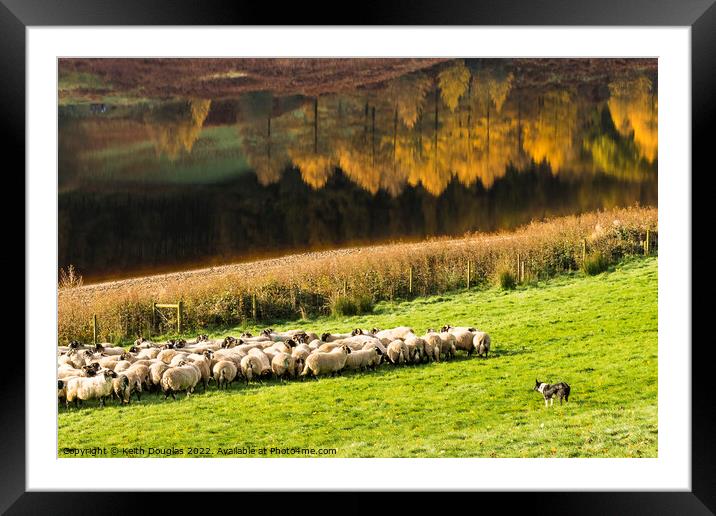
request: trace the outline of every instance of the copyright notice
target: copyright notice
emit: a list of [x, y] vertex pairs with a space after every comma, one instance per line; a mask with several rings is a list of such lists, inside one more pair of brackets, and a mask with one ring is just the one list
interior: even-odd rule
[[202, 457], [211, 456], [218, 457], [265, 456], [291, 456], [304, 457], [337, 455], [337, 448], [309, 448], [296, 446], [292, 447], [282, 446], [258, 446], [248, 445], [246, 446], [190, 447], [155, 447], [135, 446], [127, 447], [121, 446], [99, 447], [62, 447], [59, 452], [60, 457], [79, 457], [83, 458], [92, 457], [157, 457], [190, 456]]

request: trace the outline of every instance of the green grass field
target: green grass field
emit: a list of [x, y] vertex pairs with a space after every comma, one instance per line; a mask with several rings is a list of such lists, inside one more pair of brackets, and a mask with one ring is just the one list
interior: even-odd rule
[[[59, 410], [59, 457], [64, 447], [106, 447], [110, 455], [130, 456], [111, 452], [111, 447], [180, 448], [187, 457], [189, 448], [201, 446], [217, 457], [219, 448], [334, 448], [338, 457], [657, 457], [657, 258], [643, 258], [628, 261], [592, 278], [576, 273], [512, 291], [490, 290], [463, 292], [396, 303], [380, 303], [373, 314], [340, 320], [328, 318], [273, 325], [275, 329], [295, 327], [325, 331], [408, 325], [419, 331], [444, 324], [473, 325], [492, 334], [493, 352], [488, 359], [466, 358], [462, 352], [455, 361], [402, 367], [383, 365], [377, 372], [345, 373], [342, 377], [245, 386], [240, 383], [221, 393], [212, 385], [208, 392], [165, 402], [160, 395], [146, 395], [126, 408], [112, 403], [101, 409], [89, 403], [82, 409]], [[573, 387], [569, 403], [546, 408], [540, 395], [532, 390], [536, 378], [549, 382], [566, 381]], [[240, 333], [238, 328], [219, 335]]]

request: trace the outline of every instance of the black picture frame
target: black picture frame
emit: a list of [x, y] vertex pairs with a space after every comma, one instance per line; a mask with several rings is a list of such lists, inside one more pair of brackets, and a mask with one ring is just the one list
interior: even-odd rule
[[[411, 2], [383, 2], [357, 9], [350, 16], [350, 24], [387, 25], [422, 25], [681, 26], [691, 26], [692, 102], [692, 168], [706, 165], [707, 140], [716, 105], [716, 7], [713, 0], [533, 0], [529, 1], [505, 0], [498, 2], [459, 0], [435, 2], [418, 0]], [[25, 89], [26, 29], [31, 26], [194, 25], [317, 24], [344, 25], [346, 16], [322, 20], [303, 4], [274, 5], [260, 2], [197, 2], [189, 0], [128, 0], [112, 2], [108, 0], [0, 0], [0, 70], [4, 71], [1, 83], [0, 125], [6, 150], [23, 168], [25, 163]], [[692, 345], [692, 490], [688, 492], [597, 492], [480, 494], [480, 505], [496, 500], [503, 508], [517, 506], [552, 514], [709, 514], [716, 511], [716, 458], [711, 444], [714, 428], [708, 378], [710, 366], [710, 342], [701, 342], [707, 346]], [[25, 360], [14, 370], [0, 374], [3, 385], [2, 434], [0, 441], [0, 510], [13, 514], [56, 514], [86, 512], [120, 512], [132, 499], [121, 493], [28, 493], [25, 487]], [[358, 493], [347, 494], [343, 507], [369, 507]], [[699, 270], [707, 258], [692, 255], [692, 271]], [[185, 496], [173, 493], [167, 507], [185, 503]], [[283, 495], [275, 495], [271, 503], [292, 503]], [[692, 212], [692, 221], [697, 222], [697, 212]]]

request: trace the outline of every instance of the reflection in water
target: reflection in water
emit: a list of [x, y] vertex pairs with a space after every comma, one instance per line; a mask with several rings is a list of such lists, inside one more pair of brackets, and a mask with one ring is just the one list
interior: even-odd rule
[[[536, 80], [502, 60], [454, 60], [352, 90], [308, 96], [278, 96], [269, 91], [249, 92], [236, 99], [194, 99], [115, 106], [105, 114], [81, 105], [63, 106], [60, 111], [60, 266], [73, 263], [89, 278], [130, 272], [143, 267], [173, 267], [192, 262], [233, 259], [275, 252], [344, 245], [349, 243], [498, 229], [542, 217], [641, 202], [655, 205], [658, 155], [656, 69], [618, 76], [561, 80], [559, 70], [545, 70], [547, 79]], [[134, 243], [142, 252], [128, 251]]]
[[211, 100], [199, 99], [192, 99], [168, 116], [165, 109], [160, 117], [151, 112], [146, 118], [146, 130], [149, 138], [153, 143], [156, 149], [157, 155], [166, 155], [169, 159], [174, 160], [179, 156], [181, 152], [191, 153], [194, 144], [198, 138], [210, 108]]

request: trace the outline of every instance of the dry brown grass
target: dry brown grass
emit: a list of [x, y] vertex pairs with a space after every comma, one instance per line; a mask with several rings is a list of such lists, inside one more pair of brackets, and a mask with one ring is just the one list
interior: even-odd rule
[[[471, 287], [477, 288], [499, 282], [498, 273], [507, 269], [514, 270], [517, 281], [532, 281], [547, 278], [568, 270], [578, 270], [582, 265], [582, 244], [586, 240], [588, 253], [599, 253], [613, 263], [625, 256], [644, 253], [641, 243], [648, 228], [653, 238], [652, 249], [656, 249], [657, 230], [657, 209], [635, 207], [560, 218], [543, 222], [535, 222], [511, 232], [469, 235], [459, 239], [437, 238], [418, 243], [404, 243], [321, 253], [235, 266], [210, 270], [159, 276], [70, 289], [60, 289], [58, 293], [58, 334], [60, 343], [75, 339], [88, 342], [93, 334], [90, 323], [93, 313], [99, 316], [99, 335], [102, 340], [117, 342], [148, 333], [152, 319], [151, 302], [184, 302], [184, 323], [186, 329], [202, 329], [219, 326], [238, 325], [253, 319], [255, 305], [256, 319], [263, 321], [290, 320], [330, 313], [330, 299], [338, 294], [376, 301], [447, 292], [466, 287], [468, 259], [471, 265]], [[168, 331], [175, 320], [160, 320], [154, 331]], [[524, 263], [524, 276], [517, 273], [517, 255]], [[409, 290], [409, 270], [412, 270], [412, 294]]]

